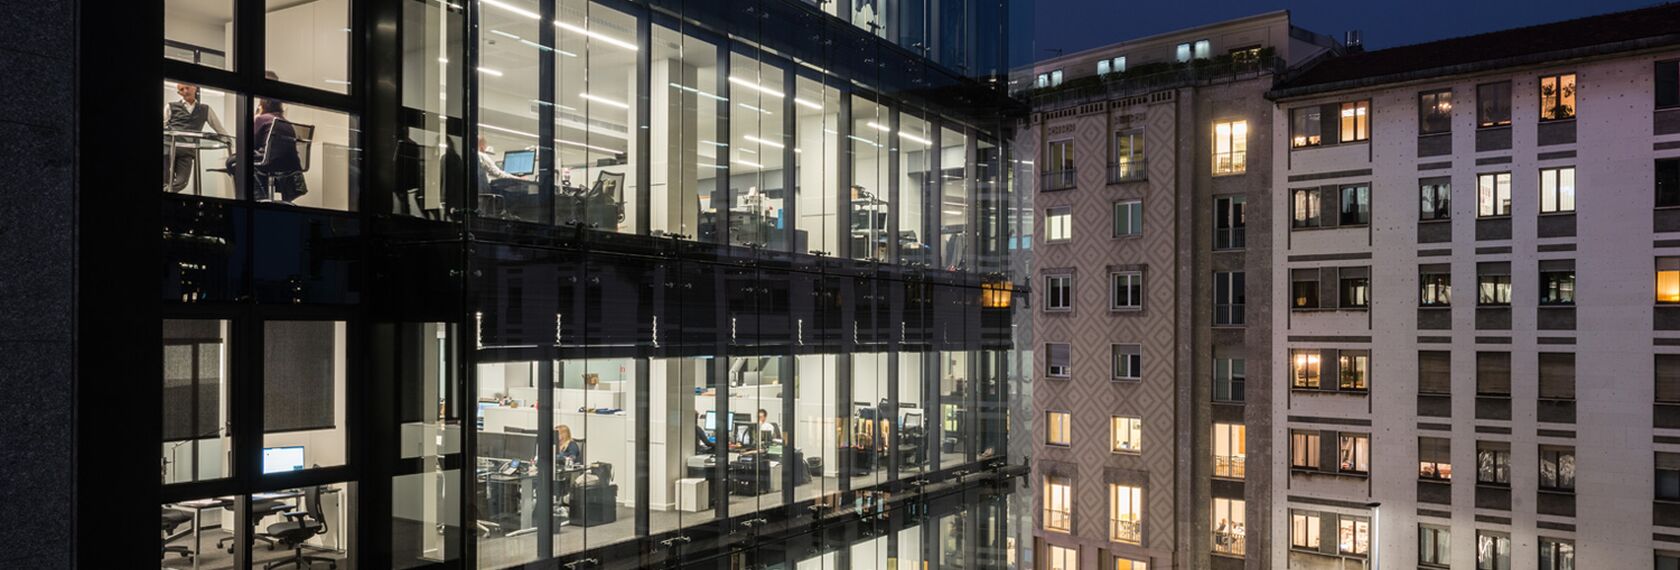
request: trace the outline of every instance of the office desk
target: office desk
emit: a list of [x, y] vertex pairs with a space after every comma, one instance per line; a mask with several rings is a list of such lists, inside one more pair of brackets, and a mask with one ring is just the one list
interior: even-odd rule
[[[171, 504], [170, 507], [180, 510], [190, 510], [192, 514], [192, 530], [193, 538], [192, 569], [197, 570], [201, 559], [203, 526], [201, 522], [202, 513], [207, 510], [227, 508], [235, 504], [232, 498], [219, 497], [186, 501]], [[334, 543], [331, 552], [345, 553], [343, 539], [346, 521], [345, 507], [341, 502], [336, 510], [338, 530], [334, 535]], [[259, 493], [251, 495], [251, 500], [301, 500], [306, 494], [300, 490], [287, 490], [277, 492]], [[329, 487], [324, 490], [324, 494], [338, 494], [342, 489], [335, 487]], [[303, 506], [295, 505], [294, 510]], [[225, 524], [217, 527], [226, 528]], [[237, 528], [233, 532], [237, 535]], [[251, 540], [247, 535], [246, 540]]]
[[[169, 170], [166, 184], [173, 182], [175, 175], [175, 160], [178, 149], [190, 150], [195, 153], [206, 150], [222, 150], [230, 148], [232, 139], [226, 136], [210, 132], [173, 130], [164, 130], [163, 135], [168, 157]], [[192, 175], [194, 195], [202, 195], [202, 163], [195, 160], [196, 165]]]

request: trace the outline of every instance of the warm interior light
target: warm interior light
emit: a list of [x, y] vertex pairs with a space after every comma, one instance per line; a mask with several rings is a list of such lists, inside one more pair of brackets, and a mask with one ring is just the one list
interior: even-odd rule
[[1658, 272], [1657, 283], [1657, 302], [1664, 303], [1680, 303], [1680, 270], [1666, 270]]

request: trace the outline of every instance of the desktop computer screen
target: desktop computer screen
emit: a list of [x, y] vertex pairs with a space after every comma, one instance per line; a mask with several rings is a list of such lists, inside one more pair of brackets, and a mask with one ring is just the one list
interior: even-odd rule
[[508, 151], [504, 153], [502, 169], [510, 175], [517, 176], [527, 176], [534, 173], [536, 152], [531, 150], [523, 150], [519, 151]]
[[288, 446], [286, 447], [272, 447], [263, 449], [263, 474], [302, 470], [304, 466], [304, 446]]
[[704, 418], [704, 423], [703, 427], [708, 431], [715, 431], [717, 427], [717, 413], [714, 411], [706, 411]]

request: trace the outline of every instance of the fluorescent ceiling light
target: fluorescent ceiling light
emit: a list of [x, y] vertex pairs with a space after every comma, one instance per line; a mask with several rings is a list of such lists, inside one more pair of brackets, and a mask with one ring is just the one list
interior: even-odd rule
[[481, 66], [477, 69], [481, 73], [497, 77], [501, 77], [505, 74], [502, 71], [495, 69]]
[[880, 145], [872, 141], [858, 137], [854, 135], [848, 135], [848, 138], [860, 142], [879, 148]]
[[539, 14], [525, 9], [514, 6], [498, 0], [480, 0], [481, 4], [493, 6], [517, 15], [536, 20], [542, 18]]
[[752, 167], [758, 168], [762, 168], [764, 167], [760, 164], [748, 161], [741, 159], [733, 159], [731, 162], [735, 164], [739, 164]]
[[539, 138], [537, 134], [517, 130], [486, 123], [481, 123], [479, 127], [535, 139]]
[[879, 124], [870, 120], [869, 122], [866, 122], [866, 126], [882, 132], [891, 132], [890, 128]]
[[781, 98], [785, 97], [785, 93], [762, 85], [760, 83], [733, 76], [729, 76], [728, 82], [750, 88], [760, 92], [777, 98]]
[[713, 146], [720, 147], [727, 147], [729, 144], [715, 141], [707, 140], [702, 140], [701, 143]]
[[607, 148], [569, 140], [556, 138], [555, 142], [572, 146], [616, 154], [621, 153], [617, 149]]
[[817, 103], [802, 98], [796, 97], [794, 100], [796, 104], [815, 110], [822, 110], [822, 106]]
[[728, 102], [728, 99], [717, 95], [696, 89], [696, 88], [674, 82], [670, 82], [669, 86], [682, 90], [691, 92], [701, 96], [720, 101]]
[[744, 103], [738, 103], [738, 105], [749, 110], [756, 111], [765, 114], [772, 114], [770, 111], [763, 109]]
[[632, 43], [581, 27], [557, 20], [552, 23], [557, 27], [593, 38], [608, 44], [631, 51], [638, 51], [638, 46]]
[[900, 138], [924, 145], [931, 146], [932, 141], [915, 135], [910, 134], [907, 132], [901, 131], [897, 134]]
[[516, 40], [523, 40], [520, 36], [501, 30], [497, 29], [492, 29], [490, 33], [510, 38]]
[[629, 109], [629, 104], [608, 98], [591, 94], [583, 91], [579, 96], [584, 99], [627, 110]]
[[779, 149], [785, 148], [784, 144], [764, 139], [751, 135], [744, 135], [743, 139]]

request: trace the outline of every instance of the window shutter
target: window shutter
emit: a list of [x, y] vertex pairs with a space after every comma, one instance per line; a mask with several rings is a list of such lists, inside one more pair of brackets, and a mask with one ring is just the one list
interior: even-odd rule
[[1069, 362], [1069, 344], [1053, 343], [1047, 345], [1048, 360], [1050, 367], [1067, 367]]
[[1450, 449], [1450, 439], [1431, 437], [1419, 437], [1419, 456], [1421, 462], [1444, 463], [1451, 464]]
[[1655, 468], [1661, 470], [1680, 470], [1680, 453], [1671, 453], [1657, 452], [1655, 459]]
[[1420, 393], [1443, 394], [1451, 394], [1451, 360], [1449, 351], [1418, 351], [1418, 389]]
[[1660, 402], [1680, 402], [1680, 354], [1657, 354], [1655, 362], [1655, 399]]
[[1576, 355], [1572, 353], [1539, 353], [1539, 398], [1549, 399], [1573, 400], [1575, 396], [1575, 361]]
[[1477, 393], [1484, 395], [1494, 395], [1509, 396], [1511, 391], [1510, 374], [1510, 352], [1477, 352]]

